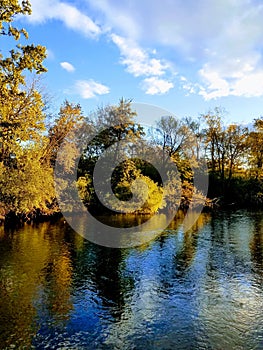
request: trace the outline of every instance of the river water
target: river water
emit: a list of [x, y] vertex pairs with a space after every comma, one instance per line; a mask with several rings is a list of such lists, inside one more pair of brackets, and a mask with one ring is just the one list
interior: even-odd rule
[[27, 225], [21, 229], [5, 231], [0, 227], [0, 349], [108, 349], [135, 350], [214, 349], [223, 350], [263, 349], [263, 212], [240, 211], [203, 214], [191, 231], [184, 233], [176, 221], [162, 234], [147, 244], [136, 248], [116, 249], [95, 245], [72, 231], [62, 220], [55, 223], [45, 223], [34, 226]]

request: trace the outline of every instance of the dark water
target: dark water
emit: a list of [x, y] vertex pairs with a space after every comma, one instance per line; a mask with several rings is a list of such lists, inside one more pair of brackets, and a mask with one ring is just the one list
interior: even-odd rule
[[184, 234], [176, 222], [160, 236], [148, 244], [138, 248], [126, 249], [112, 249], [94, 245], [73, 232], [62, 222], [54, 224], [44, 223], [36, 227], [28, 226], [14, 232], [1, 232], [0, 241], [0, 349], [134, 349], [139, 350], [156, 349], [219, 349], [263, 349], [263, 212], [251, 213], [244, 211], [230, 212], [219, 213], [212, 216], [207, 214], [202, 216], [193, 230]]

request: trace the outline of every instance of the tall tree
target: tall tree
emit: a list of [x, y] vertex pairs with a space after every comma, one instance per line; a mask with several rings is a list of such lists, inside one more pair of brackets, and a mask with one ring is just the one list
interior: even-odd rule
[[[224, 138], [223, 131], [223, 124], [222, 120], [223, 116], [223, 112], [221, 108], [217, 107], [213, 111], [209, 111], [207, 114], [203, 115], [203, 117], [207, 125], [205, 136], [205, 150], [208, 158], [209, 166], [211, 173], [214, 174], [221, 166], [224, 162], [225, 153], [221, 151], [221, 142]], [[222, 168], [221, 174], [224, 170]]]
[[247, 148], [247, 139], [248, 131], [247, 127], [244, 127], [240, 125], [232, 124], [227, 127], [225, 133], [225, 143], [227, 163], [227, 168], [228, 172], [227, 179], [229, 183], [232, 178], [235, 168], [240, 165], [243, 160], [244, 163], [244, 155]]
[[21, 35], [28, 40], [28, 33], [24, 28], [20, 29], [12, 25], [16, 17], [20, 15], [31, 15], [31, 6], [29, 0], [23, 0], [22, 2], [18, 0], [0, 0], [0, 35], [3, 37], [8, 36], [14, 39], [17, 43], [16, 48], [11, 49], [8, 56], [4, 57], [2, 53], [0, 53], [0, 69], [1, 87], [0, 92], [1, 96], [4, 96], [12, 94], [16, 94], [23, 95], [24, 93], [20, 87], [25, 85], [25, 70], [34, 71], [38, 74], [47, 71], [43, 65], [43, 61], [46, 57], [46, 50], [44, 46], [31, 44], [23, 45], [19, 43]]
[[[57, 152], [63, 141], [66, 137], [68, 133], [77, 127], [79, 123], [84, 120], [84, 118], [80, 104], [73, 104], [66, 100], [62, 105], [59, 112], [58, 116], [53, 124], [49, 127], [48, 134], [47, 143], [42, 156], [43, 162], [51, 163], [52, 168], [55, 164]], [[71, 152], [77, 153], [76, 146], [71, 144]], [[65, 162], [67, 159], [71, 159], [71, 157], [65, 157]]]
[[108, 106], [99, 108], [91, 117], [91, 119], [87, 121], [93, 129], [96, 135], [88, 144], [80, 163], [83, 170], [85, 167], [88, 172], [92, 173], [95, 163], [98, 158], [107, 148], [111, 147], [112, 162], [118, 161], [121, 155], [126, 154], [127, 157], [132, 154], [132, 150], [138, 140], [140, 140], [144, 133], [142, 127], [134, 121], [136, 114], [132, 109], [130, 100], [125, 100], [122, 98], [117, 106]]
[[41, 166], [41, 144], [43, 140], [44, 123], [45, 115], [43, 111], [44, 105], [35, 79], [30, 85], [26, 80], [27, 73], [33, 72], [39, 74], [46, 71], [43, 65], [43, 61], [46, 56], [46, 50], [44, 46], [30, 44], [26, 45], [21, 45], [21, 36], [28, 40], [27, 30], [18, 28], [12, 25], [17, 16], [31, 14], [31, 8], [28, 0], [0, 0], [0, 40], [10, 45], [14, 44], [6, 55], [0, 52], [0, 206], [4, 208], [5, 214], [10, 211], [27, 216], [40, 210], [48, 213], [54, 196], [52, 171], [49, 167]]
[[254, 120], [254, 128], [249, 134], [248, 139], [249, 155], [249, 159], [251, 170], [251, 174], [257, 178], [262, 178], [263, 172], [263, 117], [259, 118]]
[[19, 144], [24, 141], [34, 141], [38, 136], [38, 131], [44, 128], [43, 120], [45, 115], [42, 113], [43, 105], [42, 98], [36, 87], [35, 82], [28, 86], [25, 79], [26, 71], [34, 72], [38, 74], [46, 71], [43, 65], [43, 61], [46, 56], [46, 51], [45, 47], [38, 45], [23, 45], [19, 43], [22, 34], [28, 40], [28, 34], [26, 30], [17, 28], [12, 25], [16, 17], [20, 15], [31, 15], [31, 9], [29, 1], [25, 0], [21, 2], [17, 0], [0, 0], [0, 37], [3, 42], [6, 36], [13, 38], [16, 43], [16, 47], [11, 49], [5, 58], [0, 51], [0, 140], [1, 144], [0, 161], [9, 162], [8, 158], [17, 150]]
[[95, 126], [98, 135], [91, 144], [91, 147], [95, 145], [103, 151], [112, 145], [114, 149], [115, 159], [118, 159], [119, 154], [122, 150], [120, 148], [120, 141], [125, 141], [128, 145], [131, 141], [133, 143], [143, 135], [143, 130], [141, 126], [135, 122], [134, 117], [135, 119], [136, 113], [132, 109], [131, 100], [126, 100], [122, 98], [117, 106], [108, 106], [98, 109], [93, 119], [95, 120], [94, 126]]

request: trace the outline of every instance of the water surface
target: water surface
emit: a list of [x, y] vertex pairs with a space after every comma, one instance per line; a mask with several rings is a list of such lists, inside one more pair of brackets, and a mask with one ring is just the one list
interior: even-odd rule
[[72, 231], [63, 221], [32, 226], [28, 225], [21, 229], [5, 231], [0, 227], [0, 349], [120, 349], [135, 350], [214, 349], [218, 350], [249, 349], [263, 349], [263, 212], [236, 211], [202, 215], [191, 232], [184, 233], [176, 221], [156, 239], [141, 247], [125, 249], [106, 248], [91, 243]]

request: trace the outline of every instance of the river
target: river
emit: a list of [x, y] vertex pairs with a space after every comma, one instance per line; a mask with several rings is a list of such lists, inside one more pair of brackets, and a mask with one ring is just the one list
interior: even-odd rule
[[139, 247], [121, 249], [104, 247], [93, 244], [71, 230], [63, 220], [55, 223], [48, 222], [12, 230], [0, 229], [0, 349], [70, 349], [145, 350], [208, 349], [223, 350], [263, 349], [263, 213], [240, 210], [201, 215], [194, 228], [185, 234], [175, 221], [160, 235], [150, 242]]

